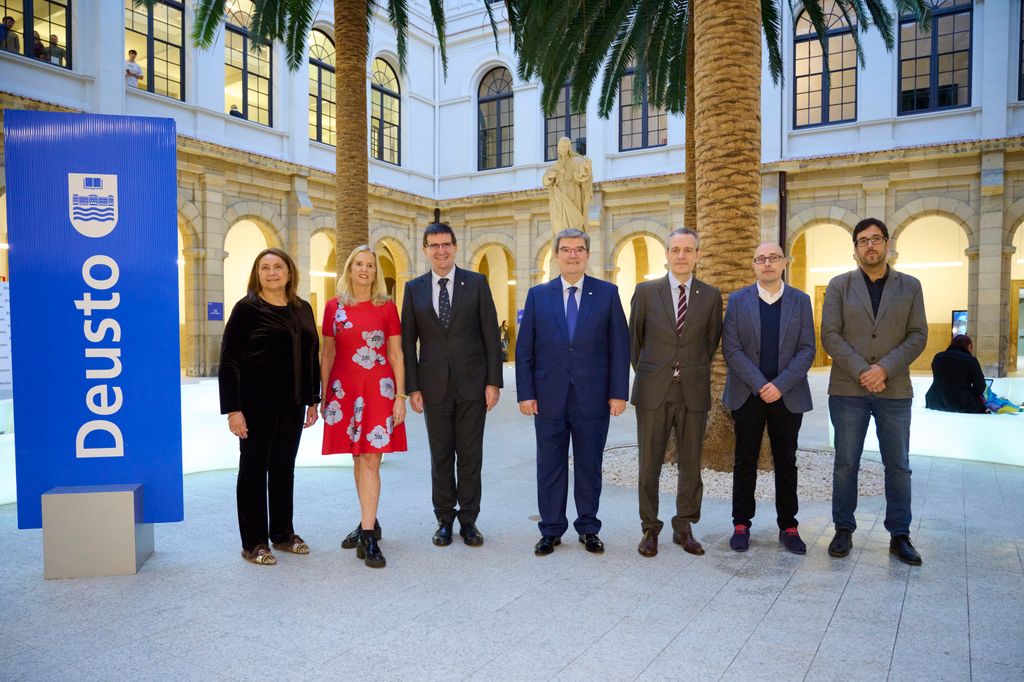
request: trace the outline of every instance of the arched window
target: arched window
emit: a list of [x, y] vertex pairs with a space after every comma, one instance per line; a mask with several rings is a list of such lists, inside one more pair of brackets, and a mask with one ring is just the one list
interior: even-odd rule
[[[834, 0], [827, 0], [822, 7], [827, 29], [825, 40], [827, 47], [823, 55], [821, 41], [806, 11], [800, 13], [796, 21], [794, 58], [795, 84], [794, 127], [798, 128], [856, 120], [857, 74], [857, 62], [856, 47], [850, 24]], [[849, 9], [850, 19], [854, 19], [853, 9]]]
[[336, 145], [335, 127], [336, 119], [335, 48], [332, 40], [322, 31], [315, 29], [311, 31], [309, 53], [309, 136], [311, 140], [331, 145]]
[[640, 101], [634, 102], [635, 69], [631, 66], [621, 78], [619, 93], [620, 152], [667, 145], [667, 117], [665, 109], [649, 104], [646, 90], [642, 93]]
[[497, 67], [488, 72], [481, 81], [478, 91], [478, 169], [483, 170], [513, 166], [514, 129], [513, 124], [514, 102], [512, 87], [513, 82], [510, 72], [505, 67]]
[[903, 16], [900, 21], [900, 82], [899, 115], [969, 106], [971, 101], [972, 0], [930, 0], [933, 12], [930, 31], [920, 31], [914, 16]]
[[585, 153], [586, 133], [586, 112], [572, 113], [569, 106], [571, 91], [570, 83], [566, 83], [561, 90], [554, 114], [545, 118], [545, 161], [554, 161], [557, 157], [557, 142], [562, 137], [568, 137], [580, 153]]
[[272, 127], [272, 63], [271, 46], [258, 44], [250, 37], [248, 29], [254, 10], [252, 0], [227, 0], [225, 30], [225, 113]]
[[401, 111], [400, 86], [396, 73], [389, 63], [380, 58], [375, 58], [372, 63], [371, 86], [371, 119], [370, 152], [372, 158], [400, 166], [400, 115]]

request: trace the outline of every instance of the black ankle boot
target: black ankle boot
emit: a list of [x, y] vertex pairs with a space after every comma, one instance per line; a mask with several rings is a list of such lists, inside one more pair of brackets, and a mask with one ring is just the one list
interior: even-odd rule
[[[361, 524], [358, 523], [354, 530], [347, 535], [342, 541], [341, 546], [344, 549], [350, 549], [355, 548], [358, 544], [361, 531]], [[382, 534], [379, 521], [375, 520], [374, 531], [375, 540], [381, 540]]]
[[367, 566], [373, 568], [381, 568], [386, 565], [386, 561], [381, 552], [373, 531], [361, 530], [360, 535], [359, 542], [356, 548], [357, 558], [364, 559]]

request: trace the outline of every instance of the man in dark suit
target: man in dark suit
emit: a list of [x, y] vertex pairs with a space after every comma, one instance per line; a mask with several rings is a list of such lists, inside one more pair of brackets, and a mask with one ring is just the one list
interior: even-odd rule
[[578, 229], [566, 229], [556, 235], [553, 250], [562, 276], [529, 289], [516, 346], [516, 375], [520, 412], [534, 418], [537, 446], [537, 468], [540, 541], [534, 546], [536, 556], [550, 554], [568, 528], [566, 513], [568, 489], [568, 447], [572, 440], [574, 469], [574, 496], [577, 514], [574, 526], [587, 551], [600, 554], [605, 549], [598, 535], [601, 523], [597, 516], [601, 489], [601, 470], [610, 417], [620, 415], [625, 410], [629, 376], [628, 329], [616, 286], [585, 274], [589, 257], [590, 236]]
[[669, 271], [665, 277], [639, 284], [633, 296], [630, 316], [631, 360], [636, 373], [631, 402], [636, 406], [639, 453], [639, 506], [643, 536], [637, 551], [643, 556], [652, 557], [657, 554], [658, 535], [663, 525], [658, 516], [660, 475], [670, 431], [675, 426], [678, 470], [676, 513], [672, 520], [673, 541], [690, 554], [703, 555], [705, 550], [692, 534], [692, 524], [699, 522], [702, 499], [701, 454], [705, 426], [710, 405], [710, 367], [721, 337], [722, 323], [722, 300], [719, 290], [693, 277], [693, 270], [700, 257], [699, 236], [687, 227], [672, 231], [666, 242], [666, 257]]
[[457, 244], [454, 232], [449, 225], [435, 221], [424, 230], [423, 249], [431, 264], [431, 271], [408, 282], [405, 290], [402, 314], [402, 343], [405, 360], [405, 379], [412, 410], [424, 414], [431, 454], [432, 498], [438, 525], [432, 541], [437, 546], [450, 545], [455, 517], [460, 521], [460, 534], [467, 545], [479, 547], [485, 540], [475, 524], [480, 510], [482, 451], [485, 417], [498, 401], [502, 382], [501, 344], [495, 308], [488, 283], [482, 275], [455, 267]]
[[832, 557], [844, 557], [851, 553], [858, 493], [858, 475], [864, 440], [870, 419], [874, 418], [885, 475], [886, 517], [883, 525], [890, 533], [890, 553], [905, 563], [919, 566], [923, 561], [910, 541], [911, 505], [911, 470], [909, 464], [909, 441], [913, 391], [908, 368], [926, 347], [928, 330], [921, 284], [915, 277], [890, 269], [887, 263], [889, 233], [883, 222], [872, 217], [858, 222], [853, 231], [854, 256], [859, 268], [832, 278], [826, 290], [821, 323], [822, 345], [833, 359], [828, 390], [830, 418], [835, 431], [835, 456], [833, 478], [833, 521], [837, 531], [827, 550]]
[[799, 535], [796, 516], [798, 509], [796, 451], [803, 413], [813, 409], [807, 375], [816, 353], [811, 300], [804, 292], [784, 284], [781, 278], [788, 262], [779, 243], [765, 242], [755, 249], [753, 261], [756, 283], [730, 294], [725, 315], [722, 342], [724, 356], [728, 369], [722, 402], [733, 413], [736, 434], [733, 486], [733, 515], [734, 533], [730, 541], [731, 548], [741, 552], [749, 549], [749, 533], [755, 510], [755, 492], [758, 460], [764, 431], [767, 426], [774, 464], [777, 521], [780, 542], [791, 553], [806, 554], [806, 546]]

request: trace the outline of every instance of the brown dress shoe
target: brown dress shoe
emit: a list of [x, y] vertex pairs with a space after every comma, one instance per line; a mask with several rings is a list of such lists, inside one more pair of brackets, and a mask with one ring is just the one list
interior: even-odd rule
[[638, 553], [645, 557], [653, 557], [657, 555], [658, 549], [658, 533], [652, 530], [644, 531], [643, 537], [637, 548]]
[[696, 540], [690, 530], [673, 532], [673, 542], [682, 546], [685, 552], [695, 555], [704, 555], [705, 552], [700, 542]]

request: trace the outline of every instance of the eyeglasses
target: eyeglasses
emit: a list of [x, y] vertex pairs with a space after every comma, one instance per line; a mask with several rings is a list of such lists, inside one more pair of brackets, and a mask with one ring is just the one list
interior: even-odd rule
[[881, 235], [875, 235], [869, 238], [862, 238], [855, 240], [856, 247], [863, 248], [869, 245], [877, 246], [887, 241], [887, 238]]
[[763, 265], [766, 263], [770, 263], [774, 264], [784, 260], [784, 256], [777, 254], [771, 254], [767, 256], [760, 256], [753, 258], [753, 263], [759, 265]]
[[565, 255], [581, 255], [587, 252], [589, 250], [585, 247], [569, 247], [563, 246], [558, 249], [558, 253]]
[[442, 249], [446, 250], [452, 248], [455, 244], [451, 242], [446, 242], [444, 243], [437, 243], [428, 244], [424, 247], [433, 252]]

